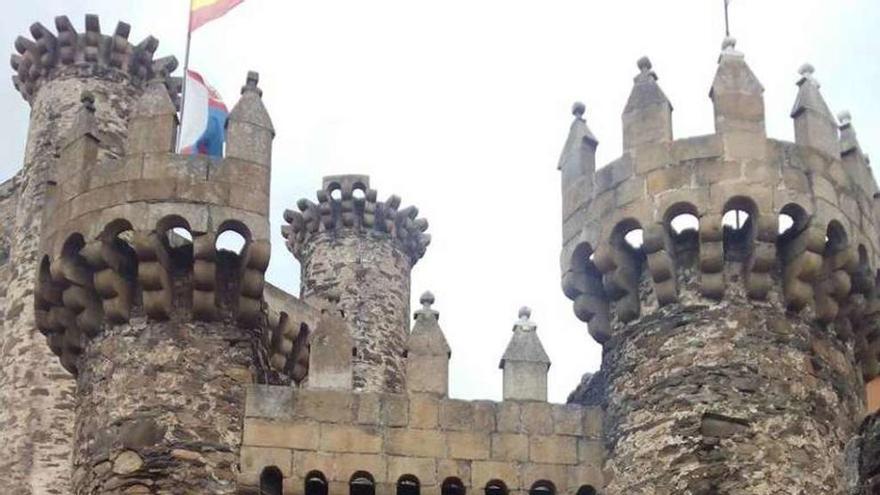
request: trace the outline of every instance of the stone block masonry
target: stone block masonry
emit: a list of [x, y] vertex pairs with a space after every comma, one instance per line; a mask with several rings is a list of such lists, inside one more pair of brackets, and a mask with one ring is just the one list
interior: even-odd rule
[[480, 493], [490, 481], [501, 481], [511, 493], [527, 492], [537, 481], [550, 481], [559, 493], [573, 494], [585, 485], [599, 490], [604, 484], [602, 469], [604, 461], [601, 433], [594, 425], [602, 423], [602, 411], [596, 407], [513, 401], [500, 402], [455, 400], [428, 394], [388, 394], [334, 390], [314, 390], [255, 385], [249, 388], [244, 423], [240, 484], [246, 493], [258, 493], [260, 476], [264, 469], [275, 466], [284, 474], [284, 494], [303, 494], [306, 478], [319, 472], [329, 484], [331, 493], [348, 493], [348, 485], [355, 473], [365, 472], [375, 481], [377, 494], [392, 494], [401, 477], [411, 476], [417, 479], [423, 493], [438, 493], [445, 479], [458, 478], [469, 492]]
[[604, 434], [609, 493], [758, 494], [793, 493], [847, 493], [846, 447], [865, 411], [864, 382], [878, 376], [880, 293], [878, 289], [878, 189], [855, 135], [849, 114], [842, 115], [839, 129], [823, 99], [811, 65], [802, 66], [794, 108], [795, 144], [767, 139], [764, 121], [763, 88], [730, 38], [724, 44], [710, 94], [715, 112], [715, 135], [673, 140], [670, 104], [648, 59], [642, 59], [624, 115], [624, 156], [601, 169], [595, 170], [596, 139], [583, 121], [583, 106], [576, 106], [575, 118], [560, 161], [563, 180], [563, 288], [577, 315], [604, 349], [601, 371], [576, 396], [605, 406]]

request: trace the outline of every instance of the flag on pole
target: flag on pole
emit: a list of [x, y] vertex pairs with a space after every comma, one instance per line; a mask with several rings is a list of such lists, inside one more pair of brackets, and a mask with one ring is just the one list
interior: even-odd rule
[[201, 154], [219, 157], [223, 157], [223, 146], [225, 139], [225, 127], [228, 111], [219, 94], [215, 89], [206, 83], [201, 75], [194, 71], [188, 69], [186, 80], [186, 97], [182, 114], [184, 119], [180, 128], [180, 154]]
[[189, 32], [191, 33], [203, 25], [226, 14], [231, 9], [243, 2], [243, 0], [191, 0], [191, 6]]

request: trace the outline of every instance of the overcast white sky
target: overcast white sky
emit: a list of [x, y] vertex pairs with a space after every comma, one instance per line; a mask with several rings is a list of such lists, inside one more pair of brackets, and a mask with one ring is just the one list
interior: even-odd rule
[[[282, 211], [303, 196], [312, 198], [324, 174], [367, 173], [382, 199], [395, 192], [429, 219], [433, 243], [413, 274], [413, 303], [426, 288], [435, 293], [442, 326], [452, 347], [451, 396], [500, 399], [502, 377], [497, 367], [520, 305], [531, 305], [540, 336], [553, 362], [550, 372], [550, 399], [562, 402], [584, 372], [598, 369], [602, 352], [575, 317], [559, 286], [560, 186], [556, 163], [571, 120], [569, 109], [574, 99], [586, 102], [588, 123], [600, 141], [599, 161], [606, 164], [620, 154], [620, 118], [640, 56], [648, 54], [673, 105], [676, 137], [713, 132], [709, 90], [723, 36], [723, 0], [554, 0], [532, 1], [502, 0], [247, 0], [224, 18], [205, 26], [194, 34], [191, 66], [218, 88], [231, 108], [248, 69], [260, 71], [264, 98], [276, 126], [272, 194], [273, 254], [268, 280], [298, 295], [299, 266], [283, 245], [279, 232]], [[875, 0], [732, 0], [731, 23], [739, 48], [766, 88], [768, 132], [779, 139], [794, 139], [789, 113], [796, 93], [797, 67], [811, 61], [833, 112], [850, 108], [865, 151], [880, 153], [880, 41], [880, 3]], [[12, 53], [14, 39], [36, 19], [53, 28], [53, 16], [67, 13], [80, 30], [85, 12], [100, 14], [104, 32], [112, 31], [118, 19], [130, 22], [135, 42], [151, 33], [161, 41], [157, 56], [173, 54], [183, 63], [187, 0], [41, 0], [33, 2], [6, 1], [0, 19], [0, 44]], [[20, 168], [29, 109], [9, 83], [0, 84], [0, 107], [8, 118], [0, 124], [1, 174], [4, 179]]]

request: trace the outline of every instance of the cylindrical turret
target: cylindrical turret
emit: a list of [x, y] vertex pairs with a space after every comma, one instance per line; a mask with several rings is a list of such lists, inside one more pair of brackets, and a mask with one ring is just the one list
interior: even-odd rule
[[[132, 492], [235, 494], [235, 469], [242, 435], [245, 389], [262, 369], [255, 353], [267, 330], [263, 301], [264, 274], [269, 260], [268, 220], [271, 143], [274, 131], [257, 86], [257, 75], [251, 72], [228, 122], [229, 143], [235, 143], [235, 157], [180, 156], [173, 153], [177, 117], [164, 82], [152, 80], [136, 103], [131, 120], [129, 153], [119, 160], [102, 154], [106, 137], [97, 126], [95, 99], [86, 92], [61, 152], [61, 179], [53, 189], [42, 231], [40, 265], [33, 300], [37, 325], [64, 367], [76, 376], [76, 405], [71, 492], [77, 494], [117, 493], [120, 487]], [[223, 249], [217, 238], [230, 231], [240, 235], [243, 245], [238, 253]]]
[[[712, 92], [718, 134], [673, 141], [649, 132], [648, 140], [595, 174], [593, 189], [576, 208], [584, 214], [570, 218], [562, 255], [564, 293], [574, 301], [574, 311], [604, 348], [602, 367], [585, 395], [604, 396], [608, 494], [645, 493], [845, 493], [845, 447], [864, 411], [864, 379], [877, 375], [877, 316], [880, 306], [874, 272], [880, 253], [877, 238], [878, 218], [871, 206], [873, 185], [859, 185], [864, 176], [849, 174], [838, 153], [829, 157], [830, 126], [798, 125], [797, 144], [765, 138], [762, 87], [730, 40], [725, 42]], [[824, 109], [816, 84], [802, 81], [799, 101]], [[797, 111], [794, 118], [813, 117]]]
[[290, 250], [302, 264], [301, 295], [304, 300], [326, 299], [330, 293], [340, 294], [339, 307], [352, 328], [356, 349], [353, 386], [357, 390], [399, 392], [404, 391], [405, 353], [409, 322], [410, 280], [411, 269], [424, 253], [431, 238], [425, 233], [428, 226], [427, 220], [417, 218], [418, 210], [412, 206], [398, 211], [401, 200], [394, 195], [384, 202], [377, 201], [377, 192], [369, 188], [369, 177], [358, 175], [324, 177], [323, 187], [318, 193], [318, 204], [304, 199], [298, 202], [299, 212], [287, 211], [284, 218], [291, 224], [283, 230]]
[[126, 140], [128, 117], [146, 81], [159, 76], [164, 79], [176, 66], [174, 57], [153, 61], [158, 41], [150, 36], [138, 45], [128, 42], [130, 26], [120, 22], [112, 34], [101, 34], [98, 16], [88, 15], [85, 21], [85, 32], [77, 33], [68, 17], [55, 18], [57, 35], [38, 22], [29, 28], [34, 40], [23, 37], [17, 39], [11, 61], [14, 84], [31, 108], [29, 129], [22, 169], [14, 179], [17, 198], [14, 225], [7, 227], [8, 239], [1, 239], [10, 254], [11, 276], [2, 282], [6, 289], [6, 308], [19, 308], [8, 312], [0, 337], [0, 419], [5, 434], [0, 435], [0, 447], [7, 461], [0, 471], [0, 484], [8, 493], [68, 493], [70, 441], [72, 434], [72, 404], [73, 382], [50, 355], [34, 324], [30, 303], [38, 261], [37, 248], [42, 229], [42, 218], [50, 183], [57, 182], [56, 165], [63, 139], [74, 120], [83, 90], [92, 94], [98, 105], [95, 121], [107, 144], [101, 152], [113, 156], [121, 156]]

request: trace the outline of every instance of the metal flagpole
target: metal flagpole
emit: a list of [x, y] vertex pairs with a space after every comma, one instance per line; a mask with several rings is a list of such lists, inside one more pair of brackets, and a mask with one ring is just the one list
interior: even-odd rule
[[726, 36], [728, 37], [730, 36], [729, 17], [729, 12], [728, 14], [730, 0], [723, 0], [724, 2], [725, 24]]
[[176, 141], [175, 149], [175, 153], [180, 152], [181, 138], [181, 133], [184, 123], [184, 116], [186, 96], [186, 90], [188, 75], [188, 69], [190, 53], [191, 39], [192, 32], [191, 28], [192, 16], [192, 0], [189, 0], [189, 9], [187, 29], [187, 36], [184, 67], [181, 98], [180, 119]]

